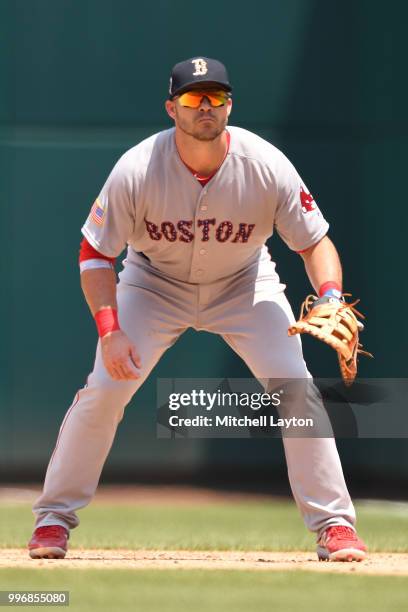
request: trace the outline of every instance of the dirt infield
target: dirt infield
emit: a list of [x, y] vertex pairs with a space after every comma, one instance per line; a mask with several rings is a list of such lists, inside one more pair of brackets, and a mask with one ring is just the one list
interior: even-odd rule
[[110, 569], [195, 569], [262, 570], [266, 571], [287, 570], [304, 570], [326, 572], [380, 575], [408, 575], [408, 553], [372, 553], [364, 562], [342, 563], [318, 562], [314, 553], [296, 552], [269, 552], [161, 551], [141, 550], [137, 551], [125, 550], [94, 550], [72, 549], [64, 560], [33, 560], [28, 557], [26, 550], [18, 549], [2, 549], [0, 553], [0, 568], [43, 568]]

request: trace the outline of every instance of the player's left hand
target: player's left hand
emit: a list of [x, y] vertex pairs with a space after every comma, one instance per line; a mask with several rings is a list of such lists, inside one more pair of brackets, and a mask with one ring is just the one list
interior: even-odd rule
[[[346, 385], [352, 385], [357, 373], [357, 358], [360, 353], [372, 357], [370, 353], [363, 350], [359, 340], [359, 333], [364, 327], [356, 317], [365, 318], [355, 307], [359, 300], [349, 303], [339, 299], [325, 296], [319, 298], [310, 294], [303, 303], [298, 321], [287, 330], [289, 336], [299, 333], [308, 333], [323, 341], [336, 350], [338, 357], [340, 369], [343, 380]], [[344, 293], [342, 298], [349, 295]]]

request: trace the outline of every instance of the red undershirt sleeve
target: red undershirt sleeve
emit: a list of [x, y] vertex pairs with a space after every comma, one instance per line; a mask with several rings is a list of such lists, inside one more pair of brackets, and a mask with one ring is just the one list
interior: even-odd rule
[[80, 245], [79, 258], [79, 263], [87, 260], [94, 259], [100, 259], [105, 260], [109, 262], [114, 266], [116, 258], [111, 258], [104, 255], [99, 252], [84, 238], [83, 238]]

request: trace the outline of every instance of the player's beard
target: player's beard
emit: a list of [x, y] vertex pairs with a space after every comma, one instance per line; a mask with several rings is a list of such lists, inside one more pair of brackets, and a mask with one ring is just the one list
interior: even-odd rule
[[214, 120], [210, 122], [199, 121], [199, 119], [204, 119], [204, 116], [197, 117], [195, 120], [189, 120], [182, 118], [176, 108], [177, 127], [186, 134], [200, 141], [212, 141], [219, 137], [224, 131], [228, 121], [228, 117], [223, 118], [220, 120], [213, 115], [205, 115]]

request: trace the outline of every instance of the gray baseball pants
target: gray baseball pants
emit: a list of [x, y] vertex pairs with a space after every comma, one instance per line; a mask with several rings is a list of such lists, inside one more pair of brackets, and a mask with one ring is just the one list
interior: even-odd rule
[[[70, 529], [80, 524], [76, 511], [87, 505], [94, 496], [102, 469], [113, 442], [117, 427], [123, 416], [125, 407], [164, 353], [188, 327], [220, 334], [246, 363], [256, 378], [311, 378], [302, 355], [300, 336], [288, 337], [287, 329], [295, 320], [282, 286], [266, 274], [256, 276], [243, 272], [232, 279], [197, 285], [170, 279], [145, 264], [122, 272], [117, 291], [120, 326], [136, 345], [142, 361], [141, 376], [138, 380], [114, 381], [104, 368], [99, 342], [93, 370], [85, 387], [79, 390], [62, 423], [56, 445], [48, 466], [43, 491], [33, 508], [36, 519], [36, 527], [58, 524]], [[355, 527], [355, 511], [346, 486], [334, 437], [285, 437], [283, 441], [291, 489], [306, 526], [318, 535], [330, 525], [338, 524]], [[324, 405], [320, 403], [320, 410], [325, 413]]]

